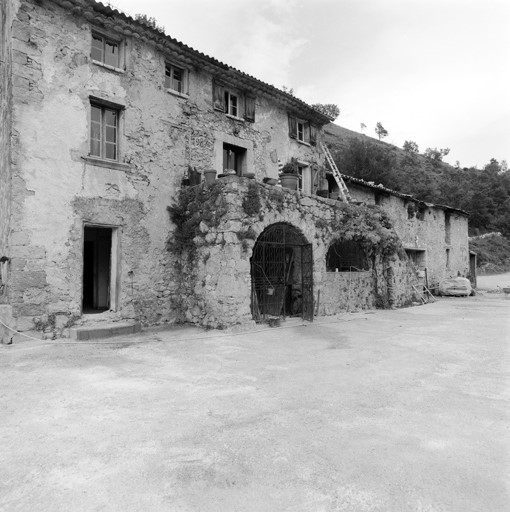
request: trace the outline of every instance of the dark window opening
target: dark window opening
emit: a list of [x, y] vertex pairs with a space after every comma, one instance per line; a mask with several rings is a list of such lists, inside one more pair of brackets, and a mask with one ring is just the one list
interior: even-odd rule
[[425, 214], [427, 210], [427, 207], [423, 206], [420, 206], [416, 214], [416, 218], [419, 220], [424, 220], [425, 218]]
[[452, 243], [451, 242], [451, 217], [449, 213], [445, 212], [445, 242], [448, 244]]
[[235, 173], [240, 176], [243, 175], [243, 171], [245, 167], [246, 163], [246, 149], [227, 143], [223, 143], [223, 166], [224, 170], [235, 170]]
[[405, 251], [409, 259], [414, 266], [420, 269], [426, 268], [425, 267], [425, 251], [423, 250], [418, 250], [406, 249]]
[[359, 243], [355, 241], [338, 241], [330, 246], [326, 258], [326, 267], [328, 272], [337, 272], [360, 271], [369, 270], [369, 266], [365, 251]]
[[98, 312], [106, 310], [110, 308], [110, 284], [111, 262], [112, 228], [94, 227], [84, 227], [83, 269], [83, 313]]

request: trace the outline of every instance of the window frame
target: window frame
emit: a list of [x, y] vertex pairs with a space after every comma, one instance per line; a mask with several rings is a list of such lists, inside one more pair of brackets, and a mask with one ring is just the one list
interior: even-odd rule
[[[188, 97], [189, 89], [189, 72], [187, 68], [183, 66], [177, 64], [171, 61], [165, 61], [164, 72], [164, 86], [167, 92], [179, 96]], [[182, 73], [182, 77], [180, 82], [182, 85], [182, 90], [179, 90], [172, 86], [173, 80], [173, 74], [176, 70]], [[172, 76], [167, 75], [169, 70]]]
[[[89, 148], [88, 157], [104, 162], [119, 163], [120, 159], [120, 151], [121, 147], [120, 140], [122, 114], [124, 106], [98, 98], [90, 96], [89, 101], [90, 110], [89, 117]], [[107, 124], [107, 112], [115, 113], [115, 125]], [[113, 145], [114, 149], [115, 157], [111, 158], [107, 157], [108, 150], [107, 149], [108, 145]], [[114, 128], [114, 132], [115, 139], [113, 142], [108, 140], [108, 128]], [[94, 124], [99, 124], [99, 138], [94, 137]], [[99, 122], [94, 119], [93, 109], [98, 109], [100, 116]], [[99, 148], [99, 155], [93, 151], [93, 141], [97, 141]]]
[[[92, 29], [91, 34], [91, 52], [90, 50], [91, 61], [95, 64], [105, 68], [119, 72], [124, 72], [124, 64], [123, 60], [124, 56], [123, 49], [123, 39], [105, 33], [96, 29]], [[106, 46], [109, 43], [116, 46], [118, 50], [117, 65], [112, 64], [107, 62]], [[94, 50], [94, 39], [101, 39], [102, 43], [101, 55], [101, 59], [94, 58], [93, 50]]]
[[[224, 170], [230, 169], [235, 170], [237, 176], [242, 176], [246, 172], [247, 166], [247, 149], [243, 147], [227, 142], [223, 142], [223, 166]], [[233, 167], [228, 165], [231, 157], [233, 160]]]
[[296, 116], [288, 113], [289, 127], [289, 137], [295, 140], [301, 144], [310, 145], [315, 146], [317, 141], [317, 128], [308, 120]]
[[213, 79], [212, 86], [212, 97], [214, 110], [221, 112], [227, 116], [240, 121], [255, 122], [256, 108], [256, 95], [235, 87], [230, 86], [217, 79]]
[[225, 88], [224, 92], [224, 96], [225, 112], [226, 114], [236, 118], [240, 118], [239, 112], [240, 110], [240, 97], [237, 91], [227, 88]]

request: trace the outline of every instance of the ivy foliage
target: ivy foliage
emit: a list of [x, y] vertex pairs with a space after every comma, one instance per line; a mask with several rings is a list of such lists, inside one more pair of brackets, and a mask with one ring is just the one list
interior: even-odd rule
[[222, 218], [228, 211], [228, 206], [223, 193], [224, 185], [219, 179], [207, 188], [201, 187], [185, 187], [180, 190], [176, 200], [173, 205], [167, 207], [172, 221], [176, 227], [172, 237], [169, 240], [167, 245], [168, 249], [180, 254], [187, 248], [192, 256], [196, 250], [196, 246], [194, 239], [201, 234], [200, 225], [202, 223], [209, 228], [217, 227], [220, 223]]
[[390, 219], [385, 211], [381, 207], [374, 205], [357, 205], [342, 203], [335, 210], [335, 216], [330, 225], [334, 233], [338, 233], [340, 239], [356, 241], [361, 244], [369, 257], [379, 253], [383, 256], [389, 256], [393, 254], [399, 254], [403, 249], [400, 239], [394, 230]]
[[261, 203], [260, 198], [259, 187], [253, 180], [249, 182], [247, 194], [243, 200], [242, 205], [244, 211], [248, 216], [252, 216], [259, 215], [261, 210]]

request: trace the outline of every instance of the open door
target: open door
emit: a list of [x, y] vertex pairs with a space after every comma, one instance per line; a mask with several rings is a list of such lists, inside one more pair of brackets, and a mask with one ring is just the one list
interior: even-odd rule
[[83, 274], [83, 300], [82, 309], [84, 313], [90, 313], [104, 311], [110, 309], [111, 275], [112, 233], [112, 228], [100, 227], [93, 227], [85, 226], [84, 231]]

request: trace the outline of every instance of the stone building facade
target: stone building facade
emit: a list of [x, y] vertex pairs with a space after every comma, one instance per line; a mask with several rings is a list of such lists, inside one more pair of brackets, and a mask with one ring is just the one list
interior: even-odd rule
[[[312, 270], [314, 312], [330, 314], [351, 308], [376, 306], [375, 289], [398, 306], [411, 300], [409, 265], [404, 257], [386, 258], [376, 254], [363, 269], [323, 269], [328, 244], [343, 237], [326, 224], [339, 204], [315, 197], [324, 166], [323, 129], [329, 119], [298, 99], [192, 49], [157, 30], [93, 0], [5, 0], [0, 7], [2, 33], [0, 91], [1, 118], [0, 135], [0, 320], [18, 330], [53, 327], [58, 336], [74, 323], [85, 318], [132, 319], [147, 325], [187, 320], [204, 325], [226, 325], [257, 316], [253, 304], [259, 300], [249, 285], [254, 279], [249, 251], [255, 250], [256, 239], [233, 236], [231, 214], [242, 212], [235, 186], [248, 189], [248, 175], [262, 191], [273, 190], [262, 181], [277, 178], [281, 166], [290, 161], [300, 175], [299, 192], [283, 192], [284, 198], [271, 197], [289, 210], [274, 209], [270, 199], [264, 199], [264, 219], [253, 223], [252, 235], [262, 236], [271, 226], [290, 226], [298, 247], [311, 247]], [[220, 178], [227, 186], [222, 192], [231, 206], [223, 220], [211, 228], [204, 224], [209, 240], [219, 238], [218, 248], [201, 258], [210, 261], [199, 278], [195, 270], [182, 274], [184, 253], [171, 250], [176, 226], [167, 209], [178, 197], [183, 185], [210, 170], [234, 172], [234, 178]], [[309, 249], [281, 250], [278, 258], [301, 258]], [[243, 306], [237, 319], [230, 314], [238, 301]], [[388, 276], [392, 284], [389, 291], [377, 274]], [[277, 306], [268, 306], [262, 315], [275, 316]], [[246, 285], [239, 298], [231, 283]], [[300, 293], [286, 282], [286, 294]], [[202, 183], [196, 190], [211, 190]], [[292, 280], [284, 265], [285, 280]], [[244, 277], [231, 281], [241, 271]], [[282, 303], [293, 302], [287, 295]], [[331, 253], [331, 263], [339, 258]]]
[[393, 225], [401, 240], [408, 256], [418, 271], [424, 272], [426, 268], [428, 284], [431, 288], [435, 288], [442, 280], [458, 276], [476, 278], [470, 275], [468, 236], [468, 215], [465, 211], [450, 207], [423, 202], [409, 195], [390, 190], [380, 185], [375, 185], [353, 177], [344, 176], [345, 181], [354, 200], [363, 202], [367, 204], [377, 204], [387, 212], [392, 221]]

